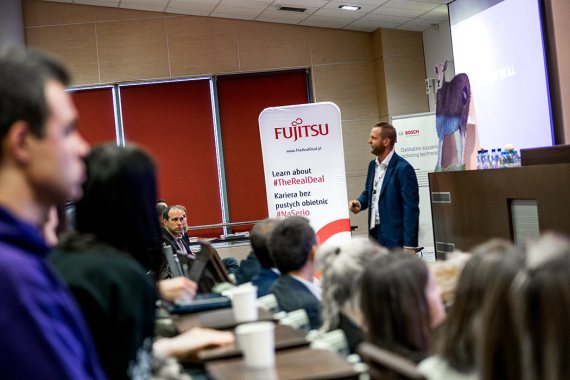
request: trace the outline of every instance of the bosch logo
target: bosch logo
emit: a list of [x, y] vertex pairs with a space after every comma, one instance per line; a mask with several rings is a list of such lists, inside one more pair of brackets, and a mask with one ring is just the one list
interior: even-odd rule
[[407, 136], [420, 135], [420, 130], [414, 129], [416, 130], [408, 130], [403, 133]]

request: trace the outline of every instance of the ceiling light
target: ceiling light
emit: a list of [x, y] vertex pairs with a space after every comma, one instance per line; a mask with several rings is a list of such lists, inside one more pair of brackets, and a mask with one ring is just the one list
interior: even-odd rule
[[360, 6], [352, 5], [340, 5], [339, 8], [345, 10], [353, 11], [360, 10], [361, 8]]

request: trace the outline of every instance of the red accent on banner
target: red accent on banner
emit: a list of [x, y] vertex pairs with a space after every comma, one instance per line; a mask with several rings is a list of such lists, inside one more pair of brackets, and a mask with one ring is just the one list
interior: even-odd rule
[[317, 233], [318, 240], [320, 244], [322, 244], [331, 237], [336, 234], [342, 232], [350, 232], [350, 219], [340, 219], [329, 223], [322, 227]]

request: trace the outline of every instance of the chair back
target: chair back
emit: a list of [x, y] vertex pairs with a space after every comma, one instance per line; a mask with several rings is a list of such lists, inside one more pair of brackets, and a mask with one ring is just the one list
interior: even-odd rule
[[166, 258], [168, 267], [168, 271], [172, 277], [177, 277], [184, 276], [184, 274], [181, 266], [177, 256], [170, 245], [164, 245], [163, 248], [163, 253]]
[[230, 282], [229, 276], [218, 254], [210, 244], [204, 241], [199, 241], [200, 249], [196, 254], [194, 259], [189, 260], [189, 265], [190, 269], [187, 276], [188, 278], [198, 284], [198, 289], [199, 293], [210, 293], [216, 284], [226, 282]]
[[268, 294], [264, 296], [259, 298], [258, 298], [256, 303], [258, 307], [273, 313], [277, 312], [279, 309], [277, 299], [274, 294]]
[[309, 318], [307, 312], [303, 309], [299, 309], [287, 313], [279, 319], [279, 323], [283, 325], [287, 325], [299, 330], [307, 332], [310, 330], [310, 323]]
[[369, 367], [369, 375], [372, 380], [426, 380], [426, 378], [419, 372], [415, 363], [406, 358], [367, 342], [359, 344], [358, 351], [359, 354]]

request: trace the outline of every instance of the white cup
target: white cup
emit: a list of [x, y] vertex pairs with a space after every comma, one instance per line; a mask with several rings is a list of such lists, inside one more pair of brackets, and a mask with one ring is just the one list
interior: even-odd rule
[[258, 311], [256, 302], [257, 298], [257, 287], [250, 285], [242, 286], [232, 289], [231, 294], [233, 314], [237, 322], [249, 322], [257, 320], [258, 316]]
[[272, 322], [255, 322], [237, 326], [235, 331], [239, 348], [243, 353], [245, 361], [247, 367], [256, 369], [269, 368], [274, 367], [275, 363], [274, 332], [275, 327]]

